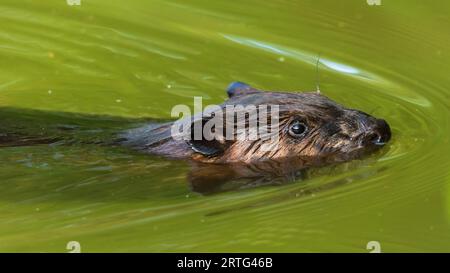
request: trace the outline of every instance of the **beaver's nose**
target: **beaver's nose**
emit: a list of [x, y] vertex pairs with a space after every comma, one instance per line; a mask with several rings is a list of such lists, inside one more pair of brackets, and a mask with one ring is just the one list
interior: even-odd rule
[[391, 132], [390, 128], [388, 124], [385, 120], [381, 119], [376, 119], [374, 126], [371, 129], [369, 134], [367, 134], [366, 139], [369, 142], [376, 145], [383, 145], [387, 143], [390, 140], [391, 136]]

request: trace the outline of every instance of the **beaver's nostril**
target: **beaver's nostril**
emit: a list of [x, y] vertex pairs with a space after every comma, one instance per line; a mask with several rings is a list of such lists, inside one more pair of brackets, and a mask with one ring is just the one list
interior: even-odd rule
[[376, 120], [376, 125], [372, 132], [367, 136], [367, 140], [372, 143], [376, 145], [383, 145], [387, 143], [390, 140], [391, 134], [390, 128], [386, 121], [381, 119]]
[[378, 133], [373, 133], [368, 136], [368, 141], [376, 145], [384, 145], [386, 142], [385, 138], [383, 138], [383, 136]]

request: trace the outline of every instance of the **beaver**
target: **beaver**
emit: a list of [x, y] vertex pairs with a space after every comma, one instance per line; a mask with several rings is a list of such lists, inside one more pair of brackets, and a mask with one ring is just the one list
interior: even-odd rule
[[[225, 107], [240, 105], [245, 107], [251, 105], [277, 106], [279, 110], [277, 148], [268, 151], [260, 148], [270, 140], [258, 138], [252, 140], [246, 139], [226, 139], [222, 136], [211, 139], [204, 137], [197, 139], [173, 139], [172, 130], [173, 122], [158, 124], [151, 123], [138, 128], [129, 130], [121, 135], [123, 139], [122, 144], [147, 153], [160, 155], [172, 158], [188, 158], [198, 162], [207, 163], [238, 163], [253, 164], [266, 161], [294, 161], [301, 165], [319, 165], [325, 163], [347, 161], [361, 156], [383, 147], [391, 139], [391, 131], [387, 122], [358, 110], [346, 108], [323, 95], [318, 92], [277, 92], [260, 90], [241, 82], [233, 82], [226, 90], [229, 98], [218, 107], [225, 112]], [[233, 120], [247, 124], [249, 117], [244, 115], [240, 117], [247, 120]], [[186, 118], [192, 123], [191, 131], [198, 119]], [[205, 126], [205, 117], [200, 118], [201, 126]], [[224, 122], [223, 127], [236, 125]]]
[[[277, 184], [305, 179], [316, 174], [323, 174], [323, 167], [331, 168], [344, 165], [343, 169], [348, 169], [350, 162], [357, 168], [359, 163], [352, 160], [374, 152], [385, 146], [391, 138], [391, 131], [387, 122], [360, 111], [347, 108], [316, 92], [277, 92], [260, 90], [241, 82], [233, 82], [227, 89], [228, 99], [217, 108], [223, 109], [230, 105], [278, 106], [278, 126], [272, 133], [277, 135], [275, 149], [262, 149], [263, 145], [272, 142], [272, 138], [241, 139], [220, 137], [221, 130], [213, 131], [219, 136], [211, 139], [203, 135], [199, 138], [179, 139], [173, 137], [172, 128], [177, 121], [167, 121], [65, 113], [57, 113], [28, 109], [0, 108], [0, 147], [39, 145], [77, 145], [82, 144], [127, 147], [146, 153], [170, 158], [186, 160], [192, 166], [187, 178], [192, 190], [203, 194], [220, 192], [228, 190]], [[185, 117], [182, 124], [193, 123], [192, 130], [197, 124], [205, 128], [210, 117], [201, 113], [199, 118]], [[241, 115], [241, 121], [237, 118], [223, 123], [223, 127], [232, 127], [241, 122], [250, 124], [249, 115]], [[188, 135], [194, 132], [187, 130]]]

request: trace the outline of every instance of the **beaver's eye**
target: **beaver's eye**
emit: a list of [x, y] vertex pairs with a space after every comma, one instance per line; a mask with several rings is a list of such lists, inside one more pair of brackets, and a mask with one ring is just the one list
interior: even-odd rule
[[289, 130], [289, 134], [292, 136], [297, 137], [301, 136], [306, 132], [307, 128], [305, 124], [299, 121], [294, 121], [290, 126]]

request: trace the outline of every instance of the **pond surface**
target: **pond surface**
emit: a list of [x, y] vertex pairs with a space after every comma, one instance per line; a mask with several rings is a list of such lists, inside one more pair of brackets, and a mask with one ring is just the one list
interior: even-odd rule
[[365, 0], [345, 1], [271, 1], [173, 0], [163, 1], [81, 0], [81, 6], [70, 6], [63, 0], [1, 0], [0, 7], [0, 106], [26, 111], [39, 110], [43, 113], [71, 113], [129, 118], [169, 118], [172, 107], [177, 104], [193, 105], [193, 96], [203, 96], [205, 104], [219, 104], [226, 98], [225, 89], [230, 82], [238, 80], [266, 90], [314, 90], [316, 85], [316, 58], [320, 54], [320, 86], [322, 93], [342, 104], [385, 118], [391, 125], [393, 138], [383, 154], [355, 162], [359, 167], [341, 166], [336, 170], [277, 186], [246, 187], [205, 195], [192, 190], [186, 178], [191, 168], [187, 163], [135, 153], [122, 148], [94, 145], [45, 145], [0, 148], [0, 251], [65, 252], [68, 241], [79, 241], [83, 252], [107, 251], [160, 252], [305, 252], [367, 252], [366, 245], [369, 241], [379, 241], [383, 252], [450, 251], [449, 109], [450, 105], [450, 1], [382, 1], [381, 6], [369, 6]]

